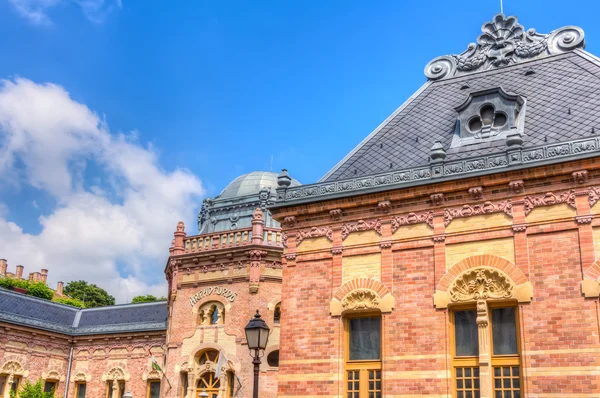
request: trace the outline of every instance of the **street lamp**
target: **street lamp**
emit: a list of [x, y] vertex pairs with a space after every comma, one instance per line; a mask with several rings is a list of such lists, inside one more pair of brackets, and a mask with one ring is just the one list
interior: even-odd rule
[[253, 398], [258, 398], [259, 371], [261, 352], [265, 350], [268, 340], [270, 330], [265, 321], [261, 317], [258, 309], [252, 320], [250, 320], [245, 329], [246, 338], [251, 357], [253, 357], [254, 375]]
[[122, 397], [123, 398], [133, 398], [133, 396], [131, 392], [129, 392], [125, 393]]

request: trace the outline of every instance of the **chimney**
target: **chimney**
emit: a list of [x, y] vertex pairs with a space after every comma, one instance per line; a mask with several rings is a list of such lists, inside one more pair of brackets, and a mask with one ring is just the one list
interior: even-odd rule
[[34, 282], [35, 281], [34, 279], [35, 275], [34, 274], [36, 273], [29, 273], [29, 275], [28, 279], [30, 282]]
[[41, 269], [41, 278], [40, 276], [41, 281], [45, 284], [47, 283], [48, 271], [47, 269]]
[[24, 266], [22, 265], [18, 265], [16, 266], [16, 270], [15, 277], [18, 279], [22, 279], [23, 275]]
[[0, 259], [0, 276], [6, 276], [7, 268], [7, 260], [5, 259]]
[[64, 282], [60, 281], [57, 284], [56, 293], [57, 295], [62, 296], [63, 296], [63, 294]]

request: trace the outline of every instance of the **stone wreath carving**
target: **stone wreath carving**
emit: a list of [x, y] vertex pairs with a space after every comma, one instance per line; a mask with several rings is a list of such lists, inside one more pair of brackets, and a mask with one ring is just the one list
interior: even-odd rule
[[120, 380], [129, 380], [130, 376], [129, 374], [125, 372], [122, 368], [117, 366], [118, 367], [114, 367], [102, 376], [103, 381], [111, 380], [115, 381]]
[[379, 297], [376, 292], [368, 289], [356, 289], [349, 293], [343, 298], [341, 302], [342, 306], [345, 311], [353, 311], [373, 309], [379, 309]]
[[392, 233], [394, 233], [402, 226], [406, 225], [410, 225], [420, 223], [425, 223], [433, 229], [433, 211], [425, 211], [427, 212], [410, 213], [405, 216], [399, 216], [393, 217], [391, 224]]
[[485, 23], [482, 27], [482, 33], [478, 38], [476, 43], [470, 43], [466, 51], [458, 55], [448, 55], [435, 58], [426, 65], [424, 73], [431, 80], [436, 80], [460, 74], [510, 65], [523, 61], [538, 58], [547, 55], [559, 54], [579, 48], [585, 48], [584, 31], [580, 27], [570, 26], [562, 27], [548, 34], [538, 34], [535, 29], [530, 29], [525, 33], [523, 26], [518, 23], [516, 17], [512, 16], [506, 17], [502, 14], [497, 14], [492, 21]]
[[452, 301], [457, 302], [462, 302], [493, 299], [504, 299], [512, 297], [513, 291], [513, 285], [508, 276], [499, 270], [488, 268], [474, 268], [466, 271], [456, 278], [450, 287], [449, 292]]
[[510, 217], [512, 217], [512, 204], [509, 199], [501, 202], [495, 203], [488, 201], [480, 205], [473, 205], [475, 206], [465, 205], [459, 208], [446, 209], [444, 215], [444, 222], [445, 226], [448, 226], [454, 218], [467, 217], [485, 214], [497, 213], [498, 212], [503, 212]]
[[346, 239], [350, 233], [355, 232], [371, 230], [375, 230], [381, 236], [381, 222], [378, 218], [377, 220], [372, 220], [368, 221], [360, 220], [355, 223], [347, 223], [342, 226], [342, 240]]
[[523, 199], [524, 201], [524, 206], [525, 214], [527, 215], [531, 213], [535, 207], [545, 206], [549, 206], [562, 203], [566, 203], [571, 207], [576, 209], [576, 205], [575, 192], [572, 190], [557, 194], [550, 192], [545, 194], [533, 196], [527, 196]]
[[78, 372], [74, 375], [73, 380], [75, 382], [84, 382], [89, 381], [87, 375], [83, 372], [79, 371], [81, 372]]
[[298, 231], [296, 235], [296, 244], [299, 245], [304, 239], [321, 237], [325, 236], [331, 241], [333, 242], [333, 230], [328, 226], [323, 227], [312, 227], [311, 229], [303, 230]]

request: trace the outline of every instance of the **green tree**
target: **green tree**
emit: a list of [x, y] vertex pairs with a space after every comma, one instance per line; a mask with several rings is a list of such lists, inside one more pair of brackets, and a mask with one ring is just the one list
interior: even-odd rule
[[85, 306], [83, 302], [77, 299], [72, 298], [68, 297], [57, 297], [52, 300], [54, 301], [62, 304], [69, 305], [75, 307], [81, 308], [85, 308]]
[[163, 301], [167, 300], [166, 297], [162, 297], [158, 298], [152, 295], [148, 294], [149, 295], [141, 296], [136, 296], [132, 299], [132, 303], [143, 303], [150, 302]]
[[[27, 380], [19, 389], [18, 396], [20, 398], [54, 398], [54, 392], [44, 392], [43, 383], [42, 379], [38, 379], [35, 383], [32, 383]], [[12, 398], [16, 398], [17, 394], [13, 391], [11, 391], [10, 396]]]
[[65, 286], [64, 291], [65, 295], [83, 302], [86, 308], [114, 305], [115, 303], [115, 298], [107, 293], [105, 290], [93, 284], [89, 284], [88, 282], [82, 280], [80, 281], [74, 281], [70, 282]]

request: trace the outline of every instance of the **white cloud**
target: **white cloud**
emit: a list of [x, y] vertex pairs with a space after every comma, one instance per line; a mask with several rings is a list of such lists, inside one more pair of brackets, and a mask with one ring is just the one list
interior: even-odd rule
[[19, 14], [34, 24], [39, 25], [50, 25], [51, 21], [48, 15], [49, 10], [61, 4], [75, 3], [80, 7], [84, 15], [91, 21], [95, 23], [101, 23], [114, 11], [122, 8], [122, 0], [8, 0], [14, 7]]
[[[53, 281], [84, 279], [104, 287], [122, 302], [138, 294], [147, 293], [163, 296], [166, 292], [162, 274], [173, 232], [179, 219], [192, 220], [203, 192], [201, 182], [186, 170], [164, 171], [160, 166], [156, 154], [151, 147], [143, 147], [131, 136], [112, 134], [104, 121], [84, 105], [74, 101], [62, 87], [51, 84], [39, 84], [20, 78], [1, 82], [0, 90], [0, 179], [9, 176], [20, 184], [29, 184], [51, 195], [58, 203], [52, 214], [40, 217], [41, 232], [36, 235], [24, 232], [20, 226], [6, 220], [6, 211], [0, 213], [0, 257], [7, 258], [12, 265], [24, 264], [27, 272], [47, 268]], [[92, 167], [101, 169], [101, 177], [96, 177], [88, 189], [81, 181], [85, 170]], [[24, 170], [15, 171], [20, 164]]]

